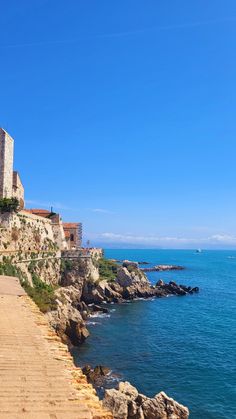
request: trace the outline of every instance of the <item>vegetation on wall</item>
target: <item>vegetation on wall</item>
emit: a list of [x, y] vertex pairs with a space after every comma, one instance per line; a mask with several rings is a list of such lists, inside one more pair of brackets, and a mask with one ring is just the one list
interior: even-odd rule
[[82, 259], [77, 258], [75, 259], [61, 259], [61, 271], [62, 277], [70, 272], [74, 271], [77, 275], [82, 276], [86, 276], [87, 271], [87, 267], [86, 262]]
[[54, 287], [43, 282], [36, 274], [32, 274], [32, 281], [34, 286], [32, 287], [30, 286], [28, 282], [22, 285], [27, 293], [33, 300], [38, 306], [41, 311], [45, 313], [46, 312], [56, 309], [57, 305], [56, 302], [56, 298], [54, 293], [55, 289]]
[[56, 309], [56, 298], [54, 293], [55, 289], [53, 286], [45, 284], [35, 273], [32, 273], [33, 288], [29, 283], [25, 276], [22, 272], [20, 268], [12, 264], [11, 261], [6, 258], [0, 265], [0, 275], [6, 275], [11, 276], [18, 277], [22, 286], [30, 297], [32, 298], [42, 312], [47, 312]]
[[1, 198], [0, 201], [0, 213], [8, 213], [17, 212], [19, 209], [19, 202], [17, 198]]

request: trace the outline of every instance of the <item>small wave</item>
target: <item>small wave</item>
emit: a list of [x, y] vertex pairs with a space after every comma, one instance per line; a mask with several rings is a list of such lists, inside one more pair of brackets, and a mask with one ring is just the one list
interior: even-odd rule
[[109, 318], [110, 316], [110, 314], [104, 313], [93, 313], [95, 314], [90, 314], [90, 316], [88, 317], [93, 318]]
[[86, 324], [89, 325], [96, 325], [100, 323], [98, 322], [90, 321], [86, 321]]
[[111, 309], [110, 312], [115, 312], [117, 310], [115, 309]]

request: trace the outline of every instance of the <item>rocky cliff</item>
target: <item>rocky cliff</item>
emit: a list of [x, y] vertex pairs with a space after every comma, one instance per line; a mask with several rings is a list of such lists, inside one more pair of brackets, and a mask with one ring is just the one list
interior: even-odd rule
[[178, 403], [163, 392], [158, 393], [155, 397], [151, 398], [139, 393], [136, 388], [131, 385], [127, 382], [120, 382], [118, 389], [110, 389], [105, 391], [105, 396], [103, 402], [104, 407], [111, 411], [113, 414], [114, 419], [187, 419], [189, 416], [189, 412], [188, 408]]
[[[109, 303], [113, 302], [121, 303], [127, 299], [131, 300], [136, 298], [163, 297], [171, 294], [181, 296], [191, 293], [198, 292], [198, 288], [193, 288], [182, 285], [178, 285], [173, 281], [167, 284], [160, 280], [155, 286], [151, 285], [143, 271], [139, 269], [138, 264], [126, 261], [119, 265], [109, 261], [94, 261], [90, 258], [83, 260], [67, 260], [62, 263], [60, 286], [55, 292], [57, 305], [56, 310], [50, 311], [47, 315], [51, 324], [59, 335], [67, 344], [77, 345], [83, 342], [89, 335], [86, 325], [86, 320], [92, 312], [100, 310], [106, 312], [108, 306], [103, 306], [104, 302]], [[114, 419], [187, 419], [189, 415], [188, 409], [167, 396], [164, 392], [158, 393], [153, 399], [141, 394], [131, 384], [121, 382], [117, 389], [106, 389], [103, 404], [105, 408], [112, 412]], [[106, 368], [100, 366], [93, 369], [86, 367], [84, 372], [93, 384], [94, 378], [102, 383], [103, 376], [106, 372]]]
[[85, 259], [67, 260], [62, 263], [60, 286], [55, 292], [57, 306], [56, 310], [51, 311], [47, 314], [51, 324], [60, 336], [68, 343], [70, 342], [75, 345], [82, 343], [89, 335], [85, 322], [92, 312], [108, 310], [102, 305], [105, 303], [121, 303], [126, 300], [130, 300], [138, 298], [163, 297], [170, 295], [184, 296], [198, 291], [197, 287], [193, 288], [182, 285], [178, 285], [172, 281], [167, 284], [160, 280], [155, 286], [151, 285], [143, 271], [139, 269], [138, 265], [134, 262], [126, 261], [121, 265], [106, 260], [94, 261], [90, 258]]
[[[26, 287], [28, 293], [46, 314], [50, 324], [67, 345], [79, 345], [90, 335], [86, 327], [86, 321], [93, 311], [108, 312], [109, 303], [121, 303], [126, 300], [130, 300], [138, 298], [163, 297], [171, 294], [181, 296], [199, 291], [197, 287], [193, 288], [182, 285], [178, 285], [172, 281], [167, 284], [160, 280], [155, 286], [151, 285], [143, 271], [139, 269], [138, 264], [128, 261], [119, 264], [103, 259], [98, 260], [90, 257], [71, 259], [51, 259], [51, 265], [49, 260], [32, 260], [26, 268], [32, 279], [32, 287], [27, 281], [26, 273], [20, 267], [19, 261], [14, 266], [14, 260], [8, 259], [0, 263], [0, 272], [20, 277], [22, 285]], [[188, 415], [188, 410], [171, 399], [164, 393], [160, 393], [153, 398], [148, 398], [140, 394], [128, 383], [120, 383], [119, 389], [106, 390], [104, 404], [113, 414], [114, 418], [121, 419], [150, 419], [154, 418], [167, 419], [186, 419]], [[52, 270], [52, 279], [49, 278]]]

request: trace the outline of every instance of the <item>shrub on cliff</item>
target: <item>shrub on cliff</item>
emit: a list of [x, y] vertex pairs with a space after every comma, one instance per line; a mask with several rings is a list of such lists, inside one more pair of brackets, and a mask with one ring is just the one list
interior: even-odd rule
[[98, 263], [100, 264], [98, 266], [99, 270], [99, 274], [100, 280], [103, 280], [112, 281], [116, 278], [118, 267], [118, 265], [114, 262], [110, 260], [102, 258], [100, 258]]
[[24, 282], [25, 279], [23, 274], [19, 268], [13, 265], [12, 264], [10, 260], [6, 257], [5, 257], [3, 262], [0, 263], [0, 275], [4, 275], [18, 277], [21, 283]]
[[24, 285], [23, 283], [24, 288], [27, 293], [33, 300], [38, 306], [43, 313], [53, 310], [55, 310], [57, 306], [56, 302], [56, 298], [54, 294], [54, 287], [45, 283], [34, 273], [33, 272], [32, 277], [33, 287], [31, 287], [27, 281]]
[[11, 261], [5, 258], [4, 262], [0, 263], [0, 275], [4, 275], [18, 277], [22, 286], [26, 292], [33, 300], [42, 312], [47, 312], [56, 309], [57, 304], [56, 303], [56, 298], [54, 294], [54, 287], [45, 283], [34, 273], [32, 273], [33, 288], [29, 283], [27, 279], [19, 268], [12, 264]]
[[1, 198], [0, 201], [0, 213], [8, 213], [17, 212], [19, 209], [19, 202], [17, 198]]

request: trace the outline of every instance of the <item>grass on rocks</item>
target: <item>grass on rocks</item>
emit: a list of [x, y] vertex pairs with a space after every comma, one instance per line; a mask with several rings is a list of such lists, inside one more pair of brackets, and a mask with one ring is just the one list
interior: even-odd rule
[[114, 281], [117, 275], [118, 265], [113, 261], [107, 259], [101, 258], [98, 262], [99, 274], [100, 280], [113, 281]]
[[26, 292], [32, 299], [43, 313], [56, 309], [56, 298], [54, 293], [55, 289], [54, 287], [45, 283], [34, 273], [32, 273], [32, 277], [33, 287], [32, 287], [20, 268], [12, 264], [8, 261], [0, 262], [0, 275], [13, 276], [19, 278], [20, 282], [22, 286]]

